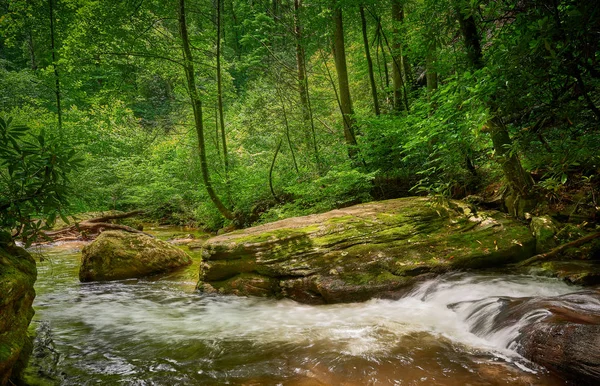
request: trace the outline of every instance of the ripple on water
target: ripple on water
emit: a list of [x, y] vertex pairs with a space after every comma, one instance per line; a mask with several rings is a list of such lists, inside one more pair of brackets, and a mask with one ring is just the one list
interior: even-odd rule
[[192, 292], [172, 275], [152, 279], [80, 284], [77, 279], [79, 255], [63, 245], [60, 251], [47, 252], [51, 258], [39, 265], [38, 296], [36, 300], [36, 320], [49, 322], [53, 343], [61, 356], [59, 367], [64, 385], [110, 383], [167, 385], [176, 384], [239, 384], [252, 385], [273, 384], [316, 385], [475, 384], [479, 385], [496, 384], [500, 378], [512, 384], [560, 384], [508, 349], [507, 336], [475, 335], [475, 323], [483, 323], [479, 330], [486, 331], [485, 322], [472, 320], [473, 313], [494, 313], [498, 308], [499, 299], [538, 296], [554, 296], [572, 292], [573, 288], [555, 280], [529, 277], [462, 274], [449, 275], [423, 283], [405, 298], [398, 300], [373, 300], [363, 303], [314, 306], [299, 304], [292, 301], [205, 295]]

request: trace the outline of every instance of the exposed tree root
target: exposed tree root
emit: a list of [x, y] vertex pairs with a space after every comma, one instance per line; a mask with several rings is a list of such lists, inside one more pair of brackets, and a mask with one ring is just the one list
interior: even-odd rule
[[591, 234], [576, 240], [559, 246], [553, 249], [548, 252], [536, 255], [532, 257], [517, 264], [517, 267], [521, 267], [528, 266], [534, 263], [541, 261], [547, 260], [554, 257], [562, 252], [567, 249], [573, 247], [577, 247], [587, 243], [597, 238], [600, 238], [600, 232], [596, 232], [598, 233]]
[[135, 233], [145, 233], [137, 229], [124, 225], [112, 223], [108, 221], [119, 219], [128, 218], [143, 213], [143, 211], [138, 210], [125, 213], [115, 214], [98, 217], [73, 223], [74, 224], [59, 230], [53, 231], [43, 232], [42, 237], [45, 241], [64, 241], [87, 240], [94, 239], [97, 235], [106, 230], [120, 230]]

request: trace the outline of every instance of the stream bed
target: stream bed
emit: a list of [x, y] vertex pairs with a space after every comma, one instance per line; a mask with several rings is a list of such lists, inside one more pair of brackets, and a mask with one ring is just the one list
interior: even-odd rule
[[[509, 298], [562, 295], [580, 290], [554, 279], [523, 276], [466, 273], [445, 275], [421, 284], [400, 300], [373, 300], [363, 303], [311, 306], [285, 300], [206, 295], [195, 291], [200, 258], [196, 251], [193, 265], [178, 272], [149, 278], [99, 283], [80, 283], [77, 276], [83, 242], [36, 248], [38, 264], [37, 296], [34, 305], [36, 312], [31, 328], [38, 332], [28, 373], [33, 384], [88, 385], [445, 385], [557, 385], [565, 383], [513, 352], [519, 324], [532, 322], [526, 319], [500, 330], [491, 328], [499, 298]], [[542, 310], [531, 315], [543, 317]]]

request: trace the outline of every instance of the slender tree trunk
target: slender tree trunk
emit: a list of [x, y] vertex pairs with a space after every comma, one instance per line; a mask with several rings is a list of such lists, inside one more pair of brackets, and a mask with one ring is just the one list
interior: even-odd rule
[[303, 33], [302, 32], [302, 26], [300, 20], [300, 10], [302, 6], [302, 0], [294, 0], [294, 28], [296, 47], [297, 77], [299, 94], [302, 111], [303, 120], [305, 124], [310, 124], [311, 129], [312, 141], [315, 156], [315, 160], [318, 172], [321, 173], [321, 165], [313, 117], [310, 102], [310, 97], [308, 87], [308, 77], [306, 69], [306, 58], [302, 42]]
[[404, 109], [408, 110], [408, 97], [405, 82], [406, 77], [403, 73], [406, 69], [405, 60], [402, 53], [402, 46], [400, 40], [400, 31], [398, 27], [404, 20], [404, 12], [403, 7], [399, 0], [392, 0], [392, 18], [394, 23], [392, 47], [393, 71], [394, 106], [395, 111], [400, 111]]
[[216, 194], [212, 186], [208, 169], [205, 147], [204, 132], [202, 116], [202, 103], [196, 88], [193, 62], [193, 58], [190, 47], [186, 21], [185, 4], [185, 0], [179, 0], [178, 15], [179, 32], [182, 40], [182, 48], [184, 63], [183, 65], [186, 76], [188, 91], [192, 105], [198, 142], [198, 146], [202, 175], [205, 187], [209, 196], [221, 214], [226, 218], [230, 220], [234, 219], [233, 215], [224, 205]]
[[299, 170], [296, 159], [295, 154], [290, 135], [289, 125], [286, 112], [284, 99], [278, 87], [276, 87], [276, 91], [280, 100], [285, 128], [285, 134], [292, 158], [294, 167], [297, 174], [299, 174]]
[[333, 12], [333, 19], [335, 25], [334, 34], [334, 58], [338, 80], [340, 100], [340, 108], [342, 112], [344, 127], [344, 135], [348, 149], [349, 156], [353, 159], [356, 157], [356, 151], [353, 147], [357, 145], [354, 132], [354, 123], [353, 110], [349, 86], [348, 75], [346, 61], [344, 42], [343, 21], [341, 8], [334, 5]]
[[524, 170], [516, 153], [511, 148], [513, 143], [511, 139], [504, 123], [499, 117], [492, 117], [487, 124], [495, 152], [500, 159], [502, 166], [503, 172], [508, 181], [511, 190], [521, 198], [527, 198], [531, 197], [533, 185], [533, 180], [530, 174]]
[[484, 66], [479, 35], [475, 21], [472, 15], [466, 16], [463, 13], [459, 4], [455, 2], [455, 10], [457, 14], [466, 49], [469, 62], [474, 69], [479, 69]]
[[377, 21], [377, 30], [378, 42], [378, 46], [381, 51], [382, 58], [385, 77], [385, 90], [389, 90], [390, 85], [388, 65], [383, 42], [383, 28], [381, 22], [381, 16], [378, 16]]
[[220, 147], [219, 140], [220, 134], [219, 113], [218, 105], [219, 104], [215, 105], [215, 134], [214, 138], [215, 148], [217, 151], [218, 158], [220, 159], [221, 156], [220, 151]]
[[[319, 151], [319, 147], [317, 141], [315, 123], [314, 125], [313, 111], [312, 111], [310, 94], [308, 91], [308, 76], [306, 77], [307, 93], [307, 99], [308, 107], [310, 122], [311, 131], [313, 143], [313, 148], [315, 156], [315, 161], [317, 168], [318, 175], [322, 175], [323, 171], [321, 163]], [[306, 67], [306, 61], [305, 63], [305, 69]]]
[[365, 14], [364, 10], [364, 6], [361, 4], [359, 8], [361, 20], [362, 31], [363, 41], [368, 68], [369, 77], [375, 113], [378, 117], [380, 114], [380, 110], [379, 106], [377, 89], [374, 76], [372, 59], [370, 54], [369, 43], [367, 33], [367, 26]]
[[30, 28], [28, 31], [28, 46], [30, 54], [31, 68], [34, 72], [38, 68], [37, 61], [35, 53], [35, 47], [33, 38], [33, 34]]
[[235, 1], [231, 0], [230, 5], [231, 3], [231, 14], [234, 33], [233, 40], [234, 51], [238, 60], [241, 60], [242, 53], [242, 49], [240, 41], [239, 30], [240, 23], [235, 12], [235, 7], [234, 2]]
[[276, 148], [269, 170], [269, 185], [271, 193], [274, 198], [277, 202], [282, 203], [282, 202], [276, 194], [273, 187], [273, 181], [272, 177], [274, 168], [278, 153], [279, 153], [282, 143], [282, 139], [280, 139]]
[[[510, 137], [507, 129], [503, 121], [498, 115], [498, 110], [494, 103], [490, 101], [489, 106], [492, 117], [486, 125], [491, 137], [494, 149], [499, 158], [502, 165], [503, 172], [513, 193], [517, 195], [517, 199], [521, 198], [526, 199], [531, 198], [532, 194], [532, 189], [534, 184], [530, 174], [524, 170], [517, 155], [512, 149], [513, 143]], [[459, 3], [454, 3], [470, 64], [475, 69], [481, 69], [484, 65], [479, 35], [475, 21], [472, 16], [465, 16], [460, 8]]]
[[222, 0], [217, 0], [216, 26], [217, 28], [216, 55], [217, 86], [218, 109], [219, 115], [221, 137], [221, 141], [223, 150], [223, 155], [225, 174], [225, 179], [228, 185], [229, 180], [228, 179], [229, 167], [227, 147], [224, 117], [223, 109], [222, 86], [221, 59], [221, 28], [222, 12], [221, 14], [222, 6]]
[[55, 93], [57, 110], [58, 124], [59, 135], [62, 139], [62, 117], [61, 100], [60, 81], [59, 74], [56, 62], [55, 32], [55, 28], [54, 7], [53, 0], [48, 0], [49, 9], [50, 25], [51, 50], [52, 54], [52, 64], [54, 73], [55, 81]]
[[301, 0], [294, 0], [294, 27], [296, 42], [296, 58], [298, 75], [297, 73], [299, 94], [302, 110], [302, 115], [305, 122], [309, 122], [310, 118], [309, 113], [307, 97], [306, 74], [304, 51], [301, 41], [302, 37], [302, 30], [299, 17], [299, 12], [302, 5]]
[[438, 77], [437, 72], [435, 66], [437, 58], [436, 49], [436, 44], [431, 44], [426, 55], [426, 77], [427, 91], [431, 92], [438, 88]]

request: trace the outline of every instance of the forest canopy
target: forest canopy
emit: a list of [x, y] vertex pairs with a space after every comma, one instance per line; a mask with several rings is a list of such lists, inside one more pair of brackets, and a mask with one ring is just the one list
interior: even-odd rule
[[599, 182], [600, 104], [600, 5], [597, 1], [569, 0], [382, 0], [260, 0], [134, 0], [112, 1], [70, 0], [0, 0], [0, 227], [28, 234], [61, 214], [113, 209], [124, 210], [142, 209], [157, 221], [201, 226], [214, 231], [229, 224], [243, 226], [327, 210], [376, 199], [422, 194], [459, 198], [471, 197], [520, 216], [540, 205], [559, 206], [575, 202], [597, 208], [595, 191]]

